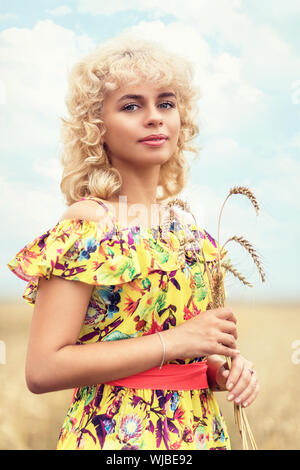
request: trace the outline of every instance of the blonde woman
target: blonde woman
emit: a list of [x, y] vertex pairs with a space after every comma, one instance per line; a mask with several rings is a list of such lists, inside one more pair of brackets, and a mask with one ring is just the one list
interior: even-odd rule
[[[209, 265], [213, 270], [216, 259], [216, 243], [205, 230], [187, 221], [185, 212], [176, 214], [172, 201], [186, 185], [190, 171], [184, 151], [198, 152], [191, 142], [198, 131], [196, 123], [198, 93], [192, 82], [193, 70], [189, 62], [165, 49], [154, 41], [147, 41], [121, 35], [106, 42], [76, 64], [70, 72], [67, 102], [69, 117], [62, 119], [63, 152], [62, 156], [63, 174], [61, 189], [66, 201], [67, 209], [56, 225], [24, 247], [7, 265], [13, 272], [28, 283], [23, 296], [34, 308], [26, 362], [26, 379], [29, 390], [36, 394], [74, 388], [73, 398], [58, 437], [57, 449], [176, 450], [230, 449], [230, 441], [225, 422], [214, 395], [215, 390], [230, 390], [231, 398], [248, 407], [258, 394], [258, 384], [252, 363], [243, 358], [236, 349], [237, 336], [236, 317], [230, 308], [210, 309], [203, 265], [198, 247], [201, 242]], [[227, 371], [224, 356], [232, 357], [232, 369]], [[186, 242], [192, 237], [195, 242], [192, 249]]]

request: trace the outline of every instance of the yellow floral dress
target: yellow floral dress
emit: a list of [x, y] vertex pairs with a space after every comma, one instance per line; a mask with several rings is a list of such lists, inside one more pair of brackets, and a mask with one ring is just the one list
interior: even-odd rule
[[[185, 260], [178, 256], [181, 240], [187, 230], [201, 238], [206, 260], [212, 268], [216, 262], [216, 243], [207, 232], [193, 224], [182, 224], [175, 219], [170, 226], [168, 243], [162, 238], [162, 226], [147, 228], [136, 226], [121, 228], [117, 220], [110, 225], [83, 219], [65, 219], [26, 245], [8, 264], [11, 271], [28, 283], [22, 298], [34, 306], [40, 277], [49, 278], [53, 275], [94, 285], [92, 293], [78, 339], [76, 344], [84, 344], [102, 341], [113, 341], [153, 334], [177, 326], [208, 308], [208, 293], [204, 279], [205, 275], [200, 250], [192, 255], [191, 250], [186, 251]], [[73, 397], [58, 437], [57, 449], [130, 450], [200, 450], [231, 449], [225, 421], [211, 389], [189, 390], [164, 390], [136, 389], [102, 383], [74, 389]], [[178, 358], [168, 363], [184, 364], [204, 361], [206, 356], [182, 360]], [[97, 199], [90, 197], [103, 206], [113, 221], [112, 215], [105, 205]]]

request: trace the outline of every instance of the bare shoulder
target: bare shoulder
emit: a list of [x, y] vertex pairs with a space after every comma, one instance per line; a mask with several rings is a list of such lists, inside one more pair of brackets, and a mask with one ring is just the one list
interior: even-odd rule
[[97, 222], [103, 222], [107, 220], [107, 212], [105, 206], [112, 212], [113, 210], [113, 206], [110, 202], [97, 198], [98, 201], [102, 202], [104, 206], [103, 206], [94, 200], [88, 200], [88, 199], [75, 202], [69, 206], [67, 208], [61, 217], [60, 221], [68, 219], [80, 219]]

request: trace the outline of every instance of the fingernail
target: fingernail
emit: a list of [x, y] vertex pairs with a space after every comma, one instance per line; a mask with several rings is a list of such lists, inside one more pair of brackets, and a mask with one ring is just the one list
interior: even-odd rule
[[229, 401], [233, 399], [234, 397], [234, 395], [233, 394], [229, 394], [227, 398]]
[[243, 407], [247, 407], [248, 406], [248, 402], [244, 402], [246, 403], [243, 403]]
[[229, 383], [228, 388], [227, 386], [228, 390], [231, 390], [232, 389], [234, 384], [233, 383]]
[[240, 397], [236, 398], [235, 403], [237, 403], [237, 404], [242, 400], [239, 398]]

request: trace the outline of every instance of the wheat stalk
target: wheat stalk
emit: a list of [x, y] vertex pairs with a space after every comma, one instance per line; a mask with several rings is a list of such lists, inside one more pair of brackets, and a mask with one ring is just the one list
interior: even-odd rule
[[252, 192], [248, 187], [240, 186], [236, 186], [232, 188], [231, 188], [221, 207], [220, 214], [219, 212], [218, 227], [218, 245], [220, 242], [220, 224], [222, 215], [224, 208], [225, 205], [230, 196], [234, 194], [238, 194], [246, 196], [249, 199], [258, 215], [260, 208], [256, 198]]
[[246, 249], [252, 258], [257, 267], [259, 273], [262, 281], [263, 283], [265, 280], [265, 274], [259, 257], [256, 251], [249, 241], [242, 237], [233, 236], [226, 241], [222, 247], [220, 251], [222, 253], [226, 244], [232, 241], [236, 242]]
[[[257, 214], [259, 213], [259, 205], [254, 195], [249, 188], [241, 186], [237, 186], [230, 189], [230, 190], [221, 207], [221, 208], [218, 220], [218, 272], [221, 273], [222, 266], [221, 263], [221, 258], [226, 244], [231, 241], [235, 241], [244, 247], [251, 256], [260, 274], [263, 283], [265, 279], [265, 275], [261, 263], [257, 254], [250, 242], [242, 237], [238, 237], [234, 236], [227, 240], [220, 250], [220, 227], [222, 214], [226, 203], [230, 196], [234, 194], [238, 194], [246, 196], [251, 202]], [[239, 430], [242, 440], [242, 445], [244, 450], [249, 450], [247, 436], [248, 436], [253, 449], [257, 450], [257, 446], [255, 442], [253, 434], [250, 427], [244, 410], [241, 405], [234, 404], [234, 412], [235, 420]], [[223, 263], [223, 267], [233, 273], [237, 277], [246, 285], [251, 286], [251, 284], [229, 264]], [[218, 283], [218, 288], [211, 286], [218, 301], [219, 302], [220, 297], [224, 296], [224, 278], [222, 275], [222, 284]], [[225, 357], [229, 370], [231, 367], [231, 359], [227, 356]], [[225, 306], [225, 301], [224, 303], [218, 306]], [[217, 290], [219, 288], [222, 294]]]
[[[230, 190], [221, 207], [218, 220], [218, 252], [217, 269], [215, 272], [211, 271], [205, 257], [202, 241], [198, 238], [198, 242], [200, 247], [204, 265], [204, 273], [206, 273], [208, 281], [209, 308], [214, 308], [225, 307], [224, 271], [229, 271], [242, 282], [246, 286], [252, 287], [245, 277], [240, 274], [229, 262], [220, 262], [224, 254], [224, 246], [231, 241], [235, 241], [244, 247], [251, 256], [259, 272], [262, 282], [265, 280], [265, 275], [259, 258], [255, 250], [248, 240], [241, 237], [234, 236], [227, 240], [220, 250], [220, 231], [221, 219], [224, 208], [227, 201], [231, 195], [238, 194], [246, 196], [252, 204], [257, 214], [259, 211], [259, 205], [254, 195], [249, 188], [241, 186], [236, 186]], [[241, 406], [234, 403], [234, 415], [242, 440], [242, 444], [244, 451], [249, 449], [247, 436], [249, 438], [252, 448], [257, 450], [257, 446], [246, 416], [245, 410]], [[167, 238], [168, 228], [168, 223], [174, 215], [174, 211], [171, 209], [174, 204], [188, 211], [193, 217], [197, 228], [197, 224], [194, 215], [191, 211], [188, 203], [177, 198], [168, 202], [165, 206], [166, 212], [166, 216], [163, 222], [163, 234]], [[184, 249], [192, 249], [194, 246], [190, 239], [184, 241], [180, 248], [180, 255], [184, 254]], [[231, 369], [231, 358], [226, 356], [225, 359], [229, 369]]]
[[229, 192], [229, 193], [228, 197], [233, 194], [238, 194], [245, 195], [250, 200], [253, 205], [258, 215], [260, 209], [256, 198], [252, 192], [248, 187], [240, 186], [234, 186]]
[[221, 265], [225, 270], [230, 272], [236, 277], [245, 285], [249, 287], [253, 287], [253, 285], [247, 281], [247, 279], [240, 273], [228, 262], [223, 262]]

